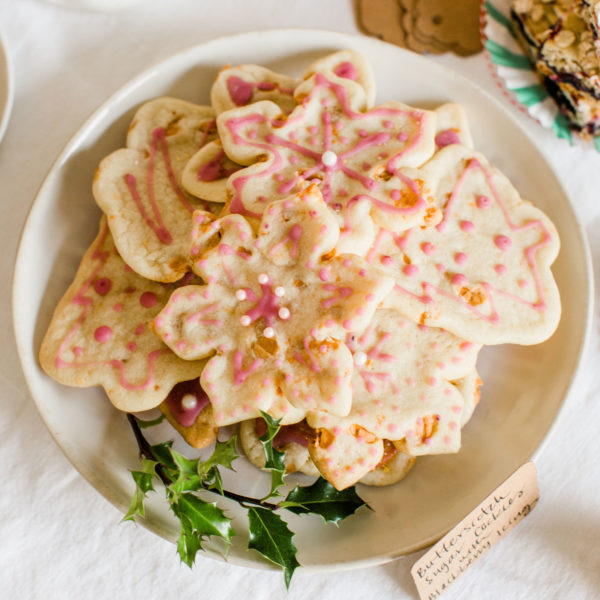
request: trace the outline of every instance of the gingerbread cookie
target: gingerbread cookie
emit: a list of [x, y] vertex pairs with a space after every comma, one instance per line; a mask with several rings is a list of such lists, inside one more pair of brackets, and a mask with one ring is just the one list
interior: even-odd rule
[[102, 385], [112, 403], [120, 410], [134, 412], [153, 409], [166, 398], [169, 391], [176, 383], [200, 376], [206, 361], [186, 361], [179, 358], [153, 334], [149, 326], [176, 286], [147, 281], [132, 271], [119, 256], [106, 222], [103, 216], [99, 234], [85, 254], [74, 280], [59, 303], [43, 340], [40, 351], [40, 364], [51, 377], [66, 385], [81, 387]]
[[413, 229], [403, 234], [393, 234], [381, 229], [368, 256], [369, 261], [396, 277], [394, 291], [385, 299], [385, 305], [396, 309], [416, 322], [443, 328], [465, 339], [482, 344], [518, 343], [533, 344], [542, 342], [554, 332], [560, 317], [560, 301], [557, 288], [550, 269], [560, 246], [556, 228], [541, 211], [522, 199], [506, 177], [478, 153], [457, 143], [443, 148], [420, 171], [424, 186], [435, 198], [443, 212], [443, 220], [435, 227]]
[[433, 113], [398, 103], [388, 103], [366, 111], [360, 109], [366, 102], [365, 90], [359, 84], [349, 79], [318, 72], [295, 89], [297, 106], [287, 119], [275, 103], [262, 102], [223, 113], [216, 120], [224, 151], [230, 159], [247, 167], [230, 176], [227, 187], [230, 198], [229, 212], [259, 219], [269, 201], [288, 196], [312, 182], [318, 185], [328, 206], [337, 219], [342, 232], [337, 252], [365, 253], [372, 241], [376, 223], [398, 231], [417, 225], [435, 224], [439, 216], [430, 199], [423, 191], [418, 182], [403, 173], [401, 167], [419, 166], [432, 155], [434, 148], [435, 117]]
[[214, 247], [197, 255], [192, 269], [209, 283], [205, 286], [188, 286], [177, 291], [154, 321], [156, 333], [181, 357], [191, 361], [213, 354], [202, 374], [201, 382], [212, 402], [217, 426], [225, 425], [259, 416], [261, 410], [266, 411], [283, 396], [293, 406], [301, 410], [317, 409], [343, 415], [350, 411], [351, 395], [352, 356], [343, 341], [347, 331], [359, 330], [368, 324], [378, 304], [390, 291], [393, 281], [355, 255], [331, 255], [340, 234], [335, 218], [325, 204], [318, 189], [313, 186], [293, 198], [268, 204], [257, 236], [241, 215], [229, 215], [213, 222], [207, 213], [196, 212], [195, 219], [199, 222], [196, 238], [199, 247]]
[[93, 191], [96, 202], [105, 213], [119, 252], [127, 264], [142, 276], [156, 281], [171, 282], [180, 279], [188, 271], [189, 239], [192, 212], [196, 209], [212, 210], [209, 204], [191, 196], [181, 187], [181, 172], [193, 154], [202, 146], [216, 138], [214, 111], [210, 108], [171, 98], [159, 98], [143, 105], [136, 113], [127, 135], [127, 148], [115, 151], [100, 162], [93, 184]]

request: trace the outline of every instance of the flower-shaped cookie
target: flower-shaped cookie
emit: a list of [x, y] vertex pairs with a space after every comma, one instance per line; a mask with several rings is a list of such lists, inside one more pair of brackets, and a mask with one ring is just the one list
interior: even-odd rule
[[169, 282], [179, 280], [188, 271], [189, 243], [192, 213], [196, 209], [212, 210], [207, 203], [191, 196], [181, 187], [181, 173], [191, 156], [202, 146], [217, 137], [213, 109], [171, 98], [159, 98], [143, 105], [136, 113], [127, 136], [127, 148], [117, 150], [101, 161], [94, 180], [93, 191], [96, 202], [108, 217], [108, 222], [119, 252], [127, 264], [142, 276], [156, 281]]
[[226, 155], [237, 163], [250, 166], [231, 175], [228, 182], [229, 211], [258, 219], [270, 201], [288, 196], [312, 182], [319, 184], [325, 201], [337, 218], [341, 229], [338, 252], [364, 253], [372, 243], [376, 223], [398, 231], [417, 225], [434, 224], [439, 215], [430, 198], [423, 194], [417, 175], [410, 177], [399, 168], [419, 166], [432, 155], [434, 148], [435, 117], [431, 112], [392, 102], [364, 111], [366, 100], [363, 87], [349, 79], [318, 72], [295, 89], [297, 106], [289, 116], [282, 115], [277, 104], [265, 101], [223, 113], [216, 119], [219, 133]]
[[516, 343], [531, 344], [542, 342], [552, 334], [560, 319], [560, 301], [557, 288], [550, 269], [559, 249], [559, 239], [554, 225], [541, 211], [522, 199], [505, 176], [489, 164], [485, 158], [471, 149], [457, 143], [443, 148], [420, 171], [425, 185], [443, 210], [443, 220], [435, 227], [413, 229], [401, 235], [381, 230], [367, 259], [396, 277], [395, 290], [386, 298], [385, 305], [396, 309], [414, 321], [445, 329], [462, 338], [482, 344]]
[[225, 425], [254, 417], [285, 400], [298, 410], [291, 421], [296, 422], [306, 410], [315, 409], [341, 415], [347, 414], [351, 404], [352, 356], [343, 341], [347, 331], [360, 330], [368, 324], [377, 306], [390, 290], [393, 281], [355, 255], [333, 255], [332, 251], [338, 239], [339, 230], [335, 219], [324, 203], [317, 188], [312, 187], [293, 197], [267, 206], [257, 238], [246, 220], [241, 215], [229, 215], [213, 222], [206, 213], [199, 212], [194, 216], [199, 223], [195, 236], [199, 247], [207, 247], [214, 238], [214, 248], [198, 255], [192, 268], [209, 283], [205, 286], [188, 286], [178, 290], [155, 320], [155, 331], [182, 358], [193, 360], [214, 354], [203, 371], [201, 382], [210, 398], [218, 425]]
[[133, 412], [151, 409], [162, 402], [176, 383], [200, 377], [206, 361], [185, 361], [175, 355], [148, 327], [176, 286], [147, 281], [132, 271], [119, 256], [104, 217], [98, 235], [84, 256], [75, 278], [58, 305], [41, 346], [40, 361], [45, 371], [62, 384], [79, 387], [102, 385], [111, 401], [118, 409]]
[[[393, 310], [379, 309], [368, 327], [360, 334], [350, 334], [346, 344], [352, 352], [355, 366], [352, 384], [353, 398], [351, 413], [342, 418], [317, 412], [309, 412], [306, 419], [311, 427], [328, 429], [334, 436], [351, 431], [357, 425], [379, 438], [393, 440], [405, 440], [405, 448], [411, 456], [457, 452], [460, 447], [460, 432], [464, 398], [460, 391], [452, 382], [473, 373], [480, 346], [465, 341], [443, 330], [415, 324]], [[422, 435], [423, 427], [428, 420], [431, 426], [426, 436]]]

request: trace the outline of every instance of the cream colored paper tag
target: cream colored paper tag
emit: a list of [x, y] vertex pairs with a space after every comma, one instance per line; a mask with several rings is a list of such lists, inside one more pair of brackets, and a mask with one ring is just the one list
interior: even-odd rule
[[502, 538], [533, 509], [539, 497], [536, 467], [532, 461], [522, 466], [495, 490], [466, 517], [413, 565], [411, 572], [422, 600], [435, 600], [461, 575]]

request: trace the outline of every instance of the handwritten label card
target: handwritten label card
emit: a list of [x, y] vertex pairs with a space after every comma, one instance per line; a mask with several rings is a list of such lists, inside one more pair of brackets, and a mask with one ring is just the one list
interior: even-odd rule
[[411, 572], [422, 600], [435, 600], [474, 563], [502, 538], [533, 509], [539, 497], [536, 467], [533, 462], [528, 462], [521, 467], [495, 490], [455, 527], [413, 565]]

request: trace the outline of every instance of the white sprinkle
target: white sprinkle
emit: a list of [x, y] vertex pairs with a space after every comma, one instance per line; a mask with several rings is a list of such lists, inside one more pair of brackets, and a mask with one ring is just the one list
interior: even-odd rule
[[354, 353], [354, 361], [357, 366], [363, 366], [366, 364], [367, 360], [367, 356], [365, 352], [361, 351], [358, 351]]
[[236, 298], [240, 301], [243, 301], [247, 299], [247, 294], [245, 290], [243, 289], [238, 289], [235, 293]]
[[330, 150], [327, 150], [322, 154], [321, 159], [322, 163], [326, 166], [331, 167], [335, 165], [337, 163], [338, 159], [336, 153]]
[[196, 396], [192, 394], [185, 394], [181, 400], [181, 405], [183, 409], [187, 410], [191, 410], [196, 408], [198, 402]]
[[285, 307], [283, 307], [279, 309], [278, 314], [281, 319], [285, 320], [289, 318], [291, 313], [289, 309]]
[[273, 338], [275, 334], [275, 332], [273, 328], [271, 327], [266, 327], [263, 332], [264, 337], [269, 338]]
[[258, 276], [258, 280], [259, 284], [267, 284], [269, 281], [269, 277], [268, 275], [263, 273]]
[[247, 315], [243, 315], [240, 319], [240, 322], [242, 326], [249, 326], [251, 323], [251, 317]]
[[274, 294], [279, 297], [283, 297], [285, 294], [285, 288], [281, 286], [277, 286], [274, 290]]

